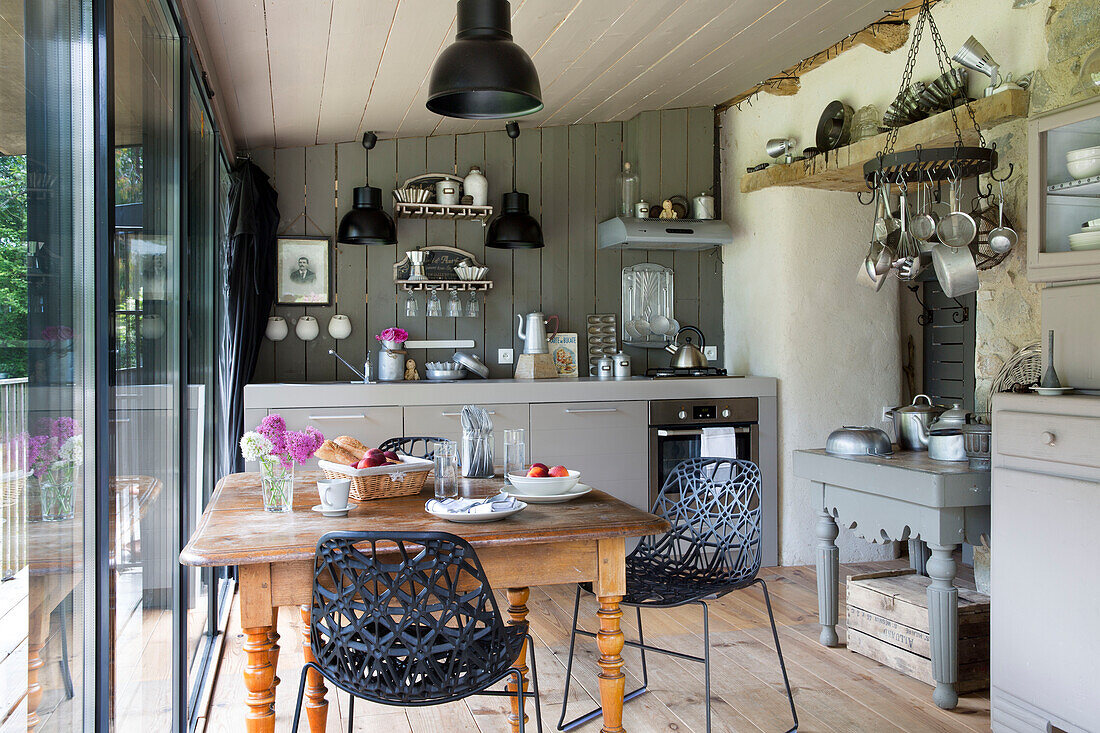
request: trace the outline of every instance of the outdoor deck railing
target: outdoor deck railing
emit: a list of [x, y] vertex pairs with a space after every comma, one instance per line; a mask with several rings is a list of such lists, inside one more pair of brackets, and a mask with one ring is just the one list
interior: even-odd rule
[[26, 565], [27, 557], [26, 538], [28, 506], [25, 454], [15, 439], [27, 433], [27, 378], [22, 378], [0, 379], [0, 580], [11, 578]]

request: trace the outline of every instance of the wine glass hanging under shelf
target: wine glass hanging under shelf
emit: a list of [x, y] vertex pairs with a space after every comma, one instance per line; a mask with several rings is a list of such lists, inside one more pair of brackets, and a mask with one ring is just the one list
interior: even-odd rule
[[[645, 348], [659, 348], [666, 345], [671, 335], [670, 330], [674, 323], [673, 316], [674, 292], [672, 269], [658, 264], [650, 263], [641, 263], [623, 268], [622, 275], [622, 341], [627, 345]], [[665, 332], [655, 333], [654, 326], [667, 325]]]

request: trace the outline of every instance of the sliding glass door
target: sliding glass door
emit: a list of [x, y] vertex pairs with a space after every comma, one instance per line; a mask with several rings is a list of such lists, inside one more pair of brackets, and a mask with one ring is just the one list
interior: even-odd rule
[[96, 300], [93, 213], [93, 117], [90, 1], [0, 2], [0, 243], [0, 730], [73, 731], [92, 728], [94, 690], [95, 566], [94, 545], [96, 443], [95, 304]]

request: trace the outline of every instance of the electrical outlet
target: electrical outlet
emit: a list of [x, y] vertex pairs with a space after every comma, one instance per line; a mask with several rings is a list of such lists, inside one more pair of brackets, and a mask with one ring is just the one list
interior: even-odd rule
[[498, 364], [512, 364], [514, 359], [513, 350], [501, 348], [502, 349], [498, 349]]
[[704, 346], [703, 353], [705, 357], [708, 361], [713, 360], [717, 360], [718, 355], [717, 346]]

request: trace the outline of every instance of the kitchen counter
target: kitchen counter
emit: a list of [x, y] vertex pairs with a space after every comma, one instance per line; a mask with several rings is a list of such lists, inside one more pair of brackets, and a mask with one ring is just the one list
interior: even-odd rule
[[322, 405], [397, 405], [406, 406], [490, 403], [496, 404], [554, 402], [725, 398], [744, 397], [776, 397], [778, 380], [768, 377], [742, 377], [678, 378], [655, 379], [639, 377], [623, 380], [599, 380], [591, 377], [564, 379], [534, 380], [501, 379], [497, 380], [467, 379], [451, 382], [390, 382], [371, 384], [341, 382], [248, 384], [245, 388], [245, 409], [259, 405], [277, 405], [281, 408], [310, 408]]

